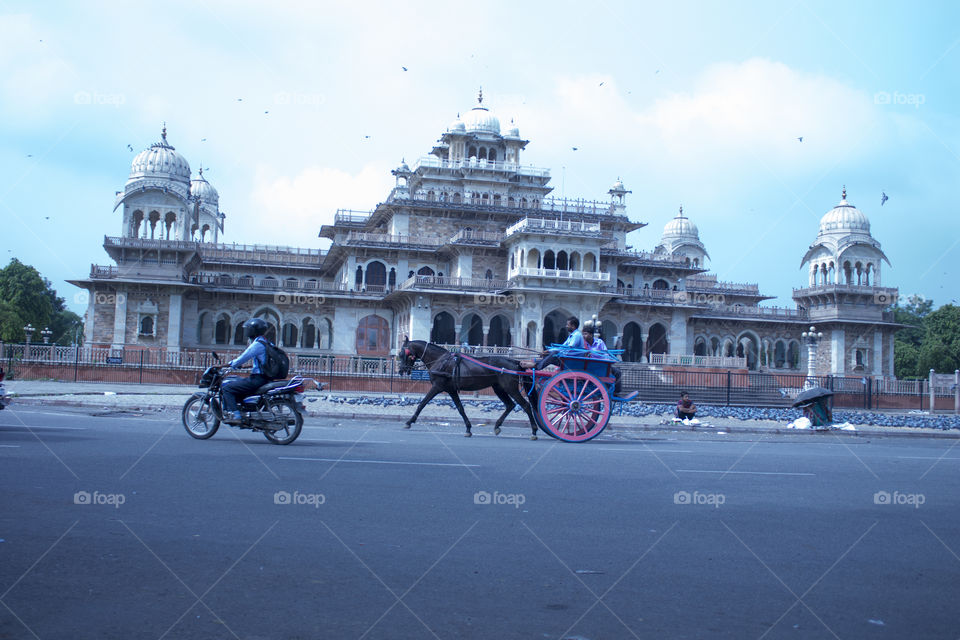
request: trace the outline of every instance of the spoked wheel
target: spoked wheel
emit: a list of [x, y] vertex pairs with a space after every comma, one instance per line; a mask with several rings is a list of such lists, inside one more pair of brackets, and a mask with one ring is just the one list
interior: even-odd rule
[[192, 397], [185, 404], [182, 411], [182, 422], [188, 434], [197, 439], [207, 439], [213, 436], [219, 428], [220, 420], [216, 417], [215, 412], [208, 398], [202, 397]]
[[606, 426], [610, 416], [611, 406], [609, 394], [605, 385], [593, 375], [580, 371], [564, 371], [548, 380], [540, 391], [537, 409], [539, 421], [544, 429], [555, 437], [568, 442], [583, 442], [596, 437]]
[[529, 396], [529, 399], [535, 420], [540, 431], [546, 434], [552, 438], [557, 439], [557, 435], [550, 429], [545, 426], [544, 422], [541, 418], [541, 414], [539, 408], [539, 398], [541, 397], [540, 393], [542, 389], [536, 391]]
[[292, 443], [301, 433], [303, 422], [303, 417], [295, 408], [293, 402], [289, 400], [276, 400], [270, 402], [269, 409], [272, 421], [284, 425], [274, 431], [264, 431], [265, 437], [273, 443], [283, 445]]

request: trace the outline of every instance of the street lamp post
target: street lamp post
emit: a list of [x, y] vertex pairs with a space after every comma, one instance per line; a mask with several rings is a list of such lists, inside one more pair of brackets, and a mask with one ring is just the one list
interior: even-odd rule
[[26, 343], [25, 348], [24, 359], [28, 359], [30, 355], [30, 343], [35, 329], [31, 324], [26, 325], [22, 328], [25, 333]]
[[48, 327], [45, 327], [40, 333], [42, 337], [44, 344], [49, 344], [50, 339], [53, 333]]
[[817, 332], [815, 326], [810, 326], [808, 331], [803, 332], [801, 335], [807, 345], [808, 353], [807, 379], [804, 387], [809, 388], [815, 386], [814, 382], [815, 370], [815, 360], [817, 347], [823, 336], [823, 332]]

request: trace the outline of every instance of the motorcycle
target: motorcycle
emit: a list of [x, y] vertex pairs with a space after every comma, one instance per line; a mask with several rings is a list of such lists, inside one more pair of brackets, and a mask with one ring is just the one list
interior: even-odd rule
[[[231, 370], [229, 366], [211, 366], [203, 372], [198, 386], [205, 391], [197, 391], [185, 404], [182, 411], [182, 422], [188, 434], [197, 439], [208, 439], [216, 433], [222, 421], [229, 425], [262, 433], [271, 443], [283, 445], [292, 443], [301, 433], [304, 417], [305, 407], [302, 402], [307, 385], [312, 383], [318, 391], [323, 389], [323, 384], [311, 378], [295, 376], [291, 379], [266, 383], [238, 404], [243, 417], [238, 424], [231, 424], [223, 419], [221, 385]], [[215, 361], [219, 362], [218, 354], [214, 353]]]
[[3, 381], [5, 378], [5, 374], [4, 369], [0, 365], [0, 410], [4, 409], [10, 403], [10, 399], [7, 395], [4, 388]]

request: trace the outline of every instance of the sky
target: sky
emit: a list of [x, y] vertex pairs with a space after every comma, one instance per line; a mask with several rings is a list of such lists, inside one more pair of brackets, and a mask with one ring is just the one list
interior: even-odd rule
[[871, 220], [872, 232], [893, 264], [882, 272], [883, 285], [934, 300], [935, 307], [959, 299], [960, 220], [956, 190], [960, 184], [960, 4], [948, 2], [568, 2], [274, 2], [195, 0], [188, 2], [0, 2], [0, 263], [15, 257], [36, 267], [79, 314], [84, 298], [66, 279], [88, 277], [91, 263], [111, 264], [102, 247], [104, 235], [121, 235], [121, 212], [112, 210], [136, 154], [158, 140], [165, 121], [170, 143], [217, 188], [226, 217], [223, 241], [323, 248], [317, 234], [339, 209], [370, 210], [387, 197], [394, 182], [390, 169], [425, 156], [451, 121], [475, 106], [478, 88], [504, 128], [512, 118], [529, 144], [520, 161], [551, 170], [554, 195], [606, 201], [611, 184], [619, 177], [629, 190], [627, 216], [649, 225], [627, 237], [634, 249], [652, 250], [680, 206], [697, 226], [719, 280], [758, 284], [774, 306], [793, 306], [791, 291], [809, 282], [800, 260], [817, 235], [819, 219], [840, 200], [841, 190]]

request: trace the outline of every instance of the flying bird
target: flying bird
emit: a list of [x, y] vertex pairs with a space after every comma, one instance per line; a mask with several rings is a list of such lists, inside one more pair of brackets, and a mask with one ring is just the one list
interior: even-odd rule
[[578, 149], [578, 147], [572, 147], [573, 152], [574, 151], [577, 151]]
[[604, 84], [604, 82], [600, 82], [598, 86], [602, 87]]
[[407, 70], [408, 72], [408, 68], [404, 66], [401, 66], [402, 70], [406, 72]]
[[133, 151], [133, 147], [129, 144], [128, 143], [127, 147], [129, 151]]
[[204, 142], [208, 139], [204, 138], [200, 140], [202, 141], [200, 142]]
[[264, 114], [269, 114], [269, 113], [268, 109], [267, 111], [264, 111]]
[[803, 136], [801, 136], [797, 138], [799, 142], [803, 143]]
[[881, 205], [881, 206], [889, 199], [885, 192], [882, 192]]
[[241, 101], [244, 99], [240, 98], [237, 98], [237, 101]]

